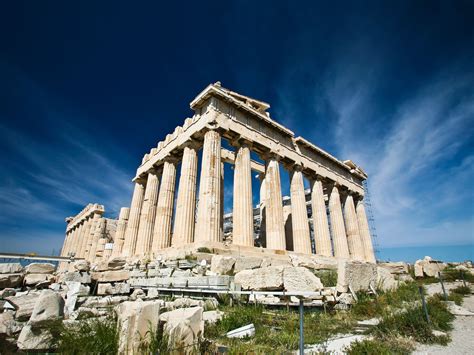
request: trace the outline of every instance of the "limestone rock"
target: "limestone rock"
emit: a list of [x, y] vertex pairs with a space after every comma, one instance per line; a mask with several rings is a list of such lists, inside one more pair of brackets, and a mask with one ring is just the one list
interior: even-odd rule
[[384, 267], [377, 266], [377, 277], [376, 288], [386, 291], [392, 290], [397, 288], [398, 287], [398, 283], [394, 276], [392, 275], [391, 270]]
[[5, 298], [13, 296], [15, 296], [16, 292], [16, 290], [12, 288], [6, 288], [1, 291], [0, 292], [0, 298], [4, 299]]
[[203, 309], [202, 307], [194, 307], [192, 308], [183, 308], [164, 313], [160, 317], [160, 321], [165, 322], [164, 329], [165, 334], [167, 334], [169, 338], [169, 346], [173, 348], [178, 347], [185, 347], [185, 353], [191, 353], [198, 340], [202, 338], [204, 332]]
[[138, 347], [142, 339], [146, 339], [149, 335], [150, 328], [155, 331], [157, 330], [160, 314], [160, 308], [162, 305], [162, 301], [137, 301], [133, 302], [129, 301], [122, 303], [116, 307], [116, 311], [119, 327], [119, 353], [138, 354]]
[[353, 297], [350, 293], [341, 293], [336, 299], [340, 304], [349, 305], [356, 303]]
[[17, 342], [17, 345], [20, 350], [48, 350], [51, 346], [52, 341], [52, 337], [50, 333], [46, 330], [42, 329], [34, 328], [31, 325], [27, 324], [22, 329]]
[[25, 267], [25, 270], [27, 274], [52, 274], [55, 270], [55, 265], [48, 263], [31, 263]]
[[27, 286], [34, 286], [40, 284], [49, 284], [51, 283], [55, 280], [55, 276], [50, 274], [44, 273], [30, 273], [25, 276], [24, 280], [24, 284]]
[[100, 297], [93, 296], [85, 298], [85, 300], [81, 299], [82, 305], [81, 303], [81, 307], [90, 308], [107, 308], [114, 305], [117, 305], [128, 300], [130, 298], [127, 296], [112, 296]]
[[259, 268], [261, 265], [263, 261], [263, 259], [259, 257], [237, 257], [235, 263], [234, 268], [234, 272], [237, 273], [243, 270], [247, 270]]
[[134, 301], [140, 299], [144, 298], [146, 295], [144, 290], [142, 289], [135, 289], [130, 296], [130, 299]]
[[122, 282], [120, 283], [116, 283], [113, 285], [110, 283], [102, 283], [98, 285], [97, 291], [97, 295], [108, 295], [125, 294], [129, 294], [130, 292], [130, 284], [126, 282]]
[[32, 314], [29, 321], [29, 324], [35, 324], [47, 321], [53, 320], [62, 319], [64, 314], [64, 301], [62, 297], [57, 293], [51, 290], [43, 290], [40, 295], [40, 296], [35, 304]]
[[244, 290], [283, 290], [283, 274], [284, 266], [270, 266], [268, 267], [264, 267], [252, 270], [244, 270], [236, 274], [234, 279], [235, 283], [240, 284]]
[[0, 263], [0, 274], [15, 274], [22, 273], [23, 271], [23, 267], [18, 263]]
[[221, 255], [213, 255], [211, 262], [211, 271], [222, 275], [229, 274], [233, 269], [236, 260], [234, 257]]
[[434, 260], [430, 256], [425, 256], [423, 260], [417, 260], [415, 263], [415, 277], [421, 277], [425, 276], [432, 277], [439, 277], [438, 272], [442, 271], [446, 268], [447, 264]]
[[90, 264], [88, 261], [84, 260], [76, 260], [73, 265], [74, 269], [80, 272], [88, 272], [90, 269]]
[[385, 262], [383, 263], [379, 263], [378, 266], [385, 267], [383, 268], [388, 269], [391, 274], [407, 274], [409, 273], [408, 264], [404, 262]]
[[472, 312], [465, 308], [457, 305], [452, 301], [447, 301], [447, 306], [450, 313], [454, 315], [461, 316], [474, 316], [474, 312]]
[[0, 274], [0, 289], [7, 288], [13, 288], [21, 286], [23, 279], [23, 274]]
[[323, 289], [323, 285], [318, 277], [315, 276], [311, 271], [304, 267], [285, 267], [283, 271], [283, 281], [285, 290], [290, 292], [294, 291], [305, 292], [305, 291], [312, 292], [317, 291]]
[[20, 321], [24, 321], [28, 320], [33, 312], [34, 307], [37, 300], [38, 300], [39, 294], [38, 292], [29, 292], [31, 293], [19, 295], [7, 298], [7, 300], [15, 306], [16, 310], [15, 318]]
[[92, 276], [93, 279], [97, 280], [97, 282], [113, 282], [124, 281], [128, 280], [130, 276], [130, 272], [127, 270], [111, 270], [113, 271], [109, 271], [93, 273]]
[[89, 286], [83, 286], [80, 282], [72, 281], [66, 282], [67, 288], [66, 300], [65, 305], [65, 314], [69, 316], [75, 309], [76, 303], [79, 296], [84, 295], [89, 295]]
[[14, 312], [12, 311], [5, 311], [2, 313], [0, 313], [0, 339], [3, 335], [7, 336], [11, 336], [16, 333], [20, 331], [22, 327], [22, 323], [15, 321], [14, 316]]
[[377, 268], [375, 264], [356, 261], [351, 261], [345, 260], [340, 262], [338, 268], [337, 291], [340, 292], [348, 292], [350, 286], [354, 292], [361, 291], [365, 291], [370, 289], [370, 285], [376, 288], [377, 276]]
[[414, 273], [416, 278], [422, 278], [424, 276], [423, 271], [423, 267], [422, 262], [421, 260], [417, 260], [414, 265]]
[[77, 282], [85, 284], [87, 284], [91, 283], [91, 277], [89, 273], [85, 272], [67, 272], [65, 273], [60, 275], [59, 277], [59, 281], [60, 283], [73, 282]]
[[216, 310], [214, 311], [207, 311], [203, 312], [203, 320], [205, 323], [206, 324], [213, 324], [222, 319], [224, 312]]

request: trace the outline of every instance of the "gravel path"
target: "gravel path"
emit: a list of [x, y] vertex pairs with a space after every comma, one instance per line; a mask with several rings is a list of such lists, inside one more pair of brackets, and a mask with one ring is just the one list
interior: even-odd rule
[[[452, 340], [447, 346], [433, 345], [420, 345], [414, 353], [418, 355], [425, 354], [474, 354], [474, 316], [457, 316], [453, 323], [454, 328], [450, 334], [452, 339]], [[469, 297], [464, 298], [463, 307], [474, 312], [474, 295], [470, 295]]]

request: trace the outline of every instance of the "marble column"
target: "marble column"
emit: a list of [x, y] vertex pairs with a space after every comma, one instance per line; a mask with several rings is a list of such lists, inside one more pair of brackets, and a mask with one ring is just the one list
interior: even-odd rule
[[189, 143], [188, 145], [184, 147], [181, 169], [176, 207], [176, 213], [173, 232], [172, 245], [177, 246], [194, 242], [195, 213], [196, 209], [196, 191], [197, 169], [197, 148]]
[[316, 250], [316, 254], [326, 256], [332, 256], [332, 248], [327, 215], [322, 182], [319, 178], [311, 181], [311, 193], [313, 228]]
[[252, 176], [251, 167], [250, 148], [248, 144], [243, 143], [237, 150], [235, 159], [234, 172], [233, 203], [233, 244], [245, 246], [254, 246], [253, 229], [253, 216], [252, 193]]
[[80, 242], [81, 244], [84, 228], [84, 221], [82, 221], [79, 225], [75, 237], [73, 241], [73, 245], [72, 246], [71, 251], [74, 255], [75, 259], [79, 257], [80, 247]]
[[204, 242], [208, 241], [215, 242], [221, 242], [222, 233], [221, 230], [221, 203], [220, 199], [221, 193], [221, 138], [219, 132], [213, 130], [205, 132], [202, 156], [201, 171], [198, 208], [196, 226], [195, 242]]
[[152, 170], [149, 172], [142, 206], [136, 245], [135, 254], [141, 256], [149, 254], [151, 247], [156, 214], [159, 185], [159, 179], [156, 171]]
[[299, 253], [312, 254], [308, 216], [307, 218], [307, 212], [305, 195], [302, 168], [300, 165], [295, 165], [290, 173], [290, 189], [291, 205], [292, 223], [293, 245], [293, 250]]
[[162, 180], [158, 197], [152, 243], [151, 250], [153, 253], [158, 251], [171, 245], [171, 232], [175, 192], [176, 170], [176, 162], [174, 159], [170, 159], [164, 162], [163, 167]]
[[278, 159], [274, 156], [270, 156], [266, 162], [265, 185], [265, 196], [266, 232], [266, 244], [269, 249], [285, 250], [286, 246], [284, 226], [283, 205], [282, 199], [280, 173]]
[[345, 228], [342, 210], [340, 197], [338, 189], [335, 184], [332, 189], [331, 194], [329, 200], [329, 206], [331, 222], [331, 229], [333, 241], [335, 257], [344, 258], [349, 258], [350, 255], [349, 252]]
[[360, 234], [364, 251], [364, 257], [367, 262], [375, 263], [376, 261], [368, 222], [364, 205], [363, 200], [358, 200], [356, 210]]
[[122, 249], [123, 247], [126, 228], [129, 217], [130, 212], [130, 208], [126, 207], [122, 207], [119, 215], [119, 219], [117, 223], [117, 227], [115, 236], [114, 245], [112, 253], [112, 257], [118, 257], [122, 255]]
[[260, 185], [260, 189], [259, 193], [260, 201], [259, 205], [260, 213], [260, 228], [258, 240], [259, 240], [259, 244], [266, 247], [266, 210], [265, 203], [266, 193], [265, 174], [261, 173], [259, 175]]
[[67, 234], [64, 242], [62, 253], [61, 255], [68, 258], [70, 249], [72, 239], [74, 234], [75, 228], [71, 228]]
[[89, 260], [91, 263], [102, 257], [103, 249], [105, 244], [104, 239], [106, 231], [106, 222], [105, 218], [101, 217], [97, 222], [96, 227], [94, 231], [93, 240], [89, 256]]
[[90, 255], [90, 251], [92, 246], [94, 233], [99, 219], [100, 219], [101, 215], [102, 214], [96, 213], [93, 214], [90, 231], [87, 239], [84, 253], [84, 257], [87, 261]]
[[144, 197], [145, 186], [144, 182], [140, 181], [136, 181], [131, 203], [129, 220], [127, 224], [127, 228], [125, 234], [125, 239], [122, 251], [122, 256], [126, 257], [135, 255], [135, 251], [136, 245], [139, 226], [140, 215]]
[[79, 256], [80, 258], [84, 258], [85, 253], [86, 249], [87, 243], [89, 239], [92, 223], [92, 216], [89, 216], [85, 219], [84, 224], [85, 224], [83, 236], [80, 247]]
[[355, 260], [364, 261], [365, 259], [364, 250], [361, 239], [359, 230], [358, 221], [355, 208], [353, 197], [351, 193], [349, 193], [346, 199], [344, 206], [344, 214], [348, 245], [349, 250], [351, 258]]

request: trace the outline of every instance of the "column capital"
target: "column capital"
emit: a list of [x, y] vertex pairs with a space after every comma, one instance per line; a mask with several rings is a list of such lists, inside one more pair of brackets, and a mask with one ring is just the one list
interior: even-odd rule
[[188, 148], [196, 150], [200, 148], [202, 146], [202, 142], [199, 141], [195, 139], [189, 138], [189, 139], [185, 141], [182, 145], [182, 148], [188, 147]]
[[241, 147], [252, 148], [253, 144], [253, 142], [245, 138], [242, 138], [240, 135], [230, 140], [229, 143], [233, 146], [237, 148]]

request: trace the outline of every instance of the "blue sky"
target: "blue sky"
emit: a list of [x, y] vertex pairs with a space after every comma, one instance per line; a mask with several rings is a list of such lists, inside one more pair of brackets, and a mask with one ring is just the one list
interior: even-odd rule
[[[470, 1], [378, 1], [286, 2], [282, 1], [188, 2], [171, 3], [114, 1], [69, 3], [57, 1], [31, 2], [14, 1], [0, 7], [0, 250], [49, 253], [60, 248], [65, 228], [64, 217], [78, 213], [89, 201], [105, 204], [108, 216], [116, 216], [120, 207], [130, 204], [133, 175], [144, 153], [191, 115], [189, 103], [207, 84], [220, 80], [225, 87], [270, 103], [273, 118], [341, 159], [351, 159], [368, 171], [379, 244], [381, 248], [435, 245], [468, 245], [474, 255], [474, 154], [474, 3]], [[227, 179], [226, 207], [231, 205], [231, 179]]]

